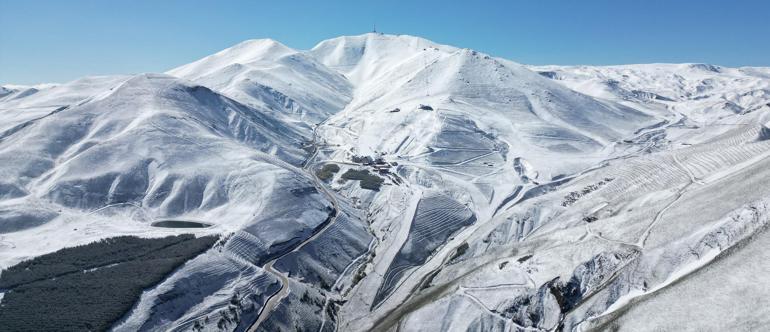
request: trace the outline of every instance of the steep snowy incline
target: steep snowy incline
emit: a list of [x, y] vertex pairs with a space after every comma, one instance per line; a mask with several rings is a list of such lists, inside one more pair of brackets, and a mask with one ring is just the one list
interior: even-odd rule
[[[311, 153], [303, 144], [311, 140], [312, 132], [277, 118], [272, 110], [244, 105], [207, 88], [169, 75], [145, 74], [132, 77], [86, 79], [58, 86], [3, 105], [9, 105], [8, 113], [25, 115], [3, 132], [0, 145], [0, 267], [6, 267], [22, 260], [60, 249], [120, 235], [152, 237], [183, 233], [223, 235], [218, 247], [188, 263], [155, 288], [149, 289], [137, 305], [115, 328], [119, 330], [164, 330], [190, 328], [202, 317], [210, 317], [214, 324], [226, 315], [220, 308], [232, 304], [233, 298], [242, 293], [239, 324], [250, 324], [274, 291], [282, 287], [278, 278], [259, 267], [271, 257], [282, 254], [305, 241], [329, 221], [332, 215], [342, 215], [316, 187], [315, 181], [299, 167]], [[342, 229], [361, 227], [359, 218], [350, 217], [348, 225]], [[199, 228], [180, 228], [174, 225], [181, 222], [199, 225]], [[350, 257], [334, 259], [335, 264], [347, 264]], [[339, 248], [366, 249], [344, 244]]]
[[[362, 36], [342, 37], [322, 42], [309, 52], [323, 63], [344, 73], [355, 85], [354, 98], [342, 112], [332, 117], [328, 122], [334, 127], [347, 129], [328, 135], [330, 143], [351, 145], [355, 154], [372, 155], [376, 151], [391, 154], [418, 154], [423, 152], [424, 144], [402, 144], [416, 139], [429, 140], [436, 132], [442, 113], [453, 113], [468, 117], [483, 130], [505, 141], [516, 156], [531, 155], [535, 166], [555, 175], [566, 170], [557, 167], [550, 168], [549, 154], [573, 153], [582, 157], [611, 153], [603, 150], [611, 146], [613, 142], [630, 135], [636, 130], [654, 122], [654, 118], [642, 112], [612, 103], [599, 101], [566, 88], [530, 71], [521, 65], [470, 50], [438, 45], [416, 37], [367, 34]], [[419, 110], [420, 105], [427, 105], [438, 112]]]
[[[84, 226], [71, 237], [92, 238], [107, 234], [115, 227], [153, 234], [149, 222], [165, 218], [191, 218], [220, 226], [218, 231], [238, 229], [249, 222], [264, 206], [254, 202], [267, 202], [279, 191], [292, 189], [289, 184], [280, 185], [290, 179], [305, 188], [310, 181], [291, 165], [299, 165], [308, 154], [300, 148], [307, 137], [281, 122], [220, 95], [204, 87], [193, 85], [169, 76], [149, 74], [134, 77], [122, 83], [100, 98], [67, 108], [31, 122], [0, 140], [0, 159], [2, 166], [2, 222], [0, 226], [2, 233], [16, 232], [14, 238], [54, 236], [42, 234], [66, 224], [76, 226], [82, 222], [88, 224], [91, 212], [112, 206], [128, 208], [137, 219], [123, 225]], [[3, 264], [8, 264], [8, 254], [15, 259], [30, 253], [17, 250], [4, 253]], [[10, 240], [19, 249], [26, 244], [22, 241]], [[52, 246], [66, 239], [49, 239]], [[46, 246], [36, 246], [33, 250], [48, 250]]]
[[12, 84], [0, 85], [0, 102], [15, 99], [21, 98], [32, 95], [38, 92], [52, 88], [57, 86], [60, 84], [50, 83], [43, 83], [45, 84], [27, 85], [18, 85]]
[[[751, 281], [765, 265], [761, 255], [737, 265], [735, 260], [756, 255], [757, 246], [765, 243], [768, 224], [768, 167], [770, 147], [767, 140], [759, 140], [760, 125], [724, 134], [720, 139], [688, 147], [610, 161], [604, 166], [577, 178], [553, 192], [522, 201], [467, 239], [467, 247], [434, 271], [428, 285], [414, 282], [420, 290], [378, 323], [383, 331], [397, 323], [409, 331], [443, 324], [449, 329], [481, 329], [485, 326], [497, 326], [501, 329], [565, 330], [574, 331], [617, 329], [653, 331], [673, 329], [677, 330], [730, 329], [731, 324], [741, 327], [767, 327], [767, 310], [759, 306], [750, 312], [725, 312], [724, 302], [746, 307], [742, 299], [756, 304], [767, 291], [762, 283]], [[703, 320], [689, 322], [663, 308], [674, 309]], [[757, 123], [757, 114], [747, 114], [741, 120]], [[700, 294], [700, 300], [693, 303], [693, 294]], [[699, 128], [692, 131], [707, 131], [711, 128]]]
[[260, 61], [271, 62], [290, 54], [296, 53], [296, 51], [278, 42], [271, 39], [255, 39], [253, 40], [248, 40], [204, 58], [183, 66], [170, 70], [168, 74], [181, 77], [186, 77], [192, 79], [196, 79], [207, 75], [231, 65], [238, 63], [245, 64]]
[[0, 86], [0, 100], [18, 91], [19, 90], [11, 87], [1, 86]]
[[320, 122], [343, 108], [350, 100], [351, 86], [344, 76], [327, 68], [302, 52], [298, 52], [272, 40], [262, 39], [246, 41], [225, 50], [192, 63], [170, 70], [168, 74], [192, 80], [215, 90], [248, 105], [275, 112], [275, 116], [291, 121], [303, 127]]
[[[353, 199], [371, 213], [372, 229], [380, 242], [374, 250], [376, 258], [365, 268], [366, 275], [350, 292], [347, 304], [339, 308], [338, 321], [342, 329], [365, 329], [378, 326], [377, 321], [397, 310], [405, 300], [464, 244], [464, 240], [479, 231], [518, 202], [552, 191], [606, 159], [637, 151], [641, 147], [624, 147], [621, 140], [633, 138], [640, 129], [661, 121], [653, 115], [610, 101], [603, 101], [571, 90], [518, 64], [471, 50], [438, 45], [416, 37], [367, 34], [362, 36], [342, 37], [322, 42], [309, 52], [324, 64], [343, 73], [354, 85], [352, 102], [316, 129], [325, 146], [321, 151], [328, 162], [340, 165], [340, 173], [369, 170], [385, 179], [380, 192], [369, 192], [339, 176], [329, 183], [332, 188]], [[364, 156], [376, 161], [373, 167]]]
[[452, 46], [440, 45], [422, 38], [405, 35], [388, 35], [376, 33], [368, 33], [363, 35], [353, 36], [344, 36], [323, 41], [310, 50], [309, 54], [325, 65], [342, 73], [356, 86], [370, 85], [379, 80], [383, 75], [390, 76], [400, 76], [409, 71], [418, 69], [425, 66], [431, 57], [426, 57], [424, 52], [430, 50], [442, 55], [454, 52], [458, 49]]
[[3, 120], [0, 124], [0, 137], [7, 135], [6, 131], [23, 126], [28, 122], [45, 116], [60, 109], [81, 103], [105, 93], [130, 77], [124, 76], [96, 76], [83, 78], [60, 85], [45, 84], [27, 87], [13, 86], [8, 91], [14, 91], [4, 97], [0, 97], [0, 116]]

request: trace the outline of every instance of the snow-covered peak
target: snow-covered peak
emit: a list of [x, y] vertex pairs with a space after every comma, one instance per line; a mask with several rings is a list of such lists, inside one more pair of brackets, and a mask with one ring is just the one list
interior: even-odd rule
[[0, 86], [0, 100], [5, 101], [16, 100], [24, 98], [30, 96], [39, 92], [55, 88], [59, 84], [51, 83], [45, 83], [41, 84], [29, 85], [24, 85], [8, 84]]
[[0, 98], [2, 98], [7, 96], [17, 91], [16, 89], [9, 87], [4, 86], [0, 86]]
[[189, 64], [178, 67], [167, 72], [169, 74], [174, 76], [191, 78], [204, 76], [210, 73], [235, 64], [245, 64], [263, 61], [274, 61], [287, 55], [297, 53], [297, 51], [271, 39], [253, 39], [248, 40]]
[[273, 111], [275, 116], [284, 118], [301, 126], [319, 122], [340, 109], [349, 101], [351, 87], [347, 79], [337, 72], [320, 63], [304, 52], [297, 51], [270, 39], [259, 39], [246, 41], [210, 56], [172, 70], [167, 74], [194, 81], [247, 105]]
[[[340, 48], [353, 49], [361, 50], [363, 54], [367, 51], [388, 52], [419, 52], [425, 48], [432, 47], [440, 48], [450, 53], [458, 48], [439, 44], [424, 38], [408, 35], [395, 35], [379, 33], [366, 33], [361, 35], [349, 36], [342, 36], [321, 41], [316, 46], [312, 48], [311, 52], [320, 56], [329, 55], [330, 51]], [[335, 59], [329, 58], [325, 60], [333, 60]]]
[[364, 80], [379, 76], [402, 63], [423, 55], [427, 52], [447, 54], [456, 51], [455, 47], [437, 44], [423, 38], [406, 35], [391, 35], [376, 33], [368, 33], [364, 35], [339, 37], [323, 41], [308, 52], [320, 62], [344, 74], [356, 85]]
[[33, 88], [40, 90], [51, 88], [60, 85], [59, 83], [43, 83], [39, 84], [29, 85], [9, 84], [5, 84], [1, 86], [0, 85], [0, 89], [15, 90], [21, 90]]
[[62, 84], [42, 84], [31, 86], [5, 85], [12, 93], [0, 97], [0, 99], [3, 103], [3, 107], [8, 109], [17, 108], [25, 109], [58, 107], [65, 106], [77, 103], [87, 98], [92, 97], [115, 86], [129, 77], [117, 75], [113, 76], [91, 76], [82, 78]]

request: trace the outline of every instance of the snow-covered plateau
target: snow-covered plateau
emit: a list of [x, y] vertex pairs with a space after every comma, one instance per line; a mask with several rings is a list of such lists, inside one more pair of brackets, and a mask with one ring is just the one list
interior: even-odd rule
[[[129, 312], [112, 326], [113, 331], [746, 331], [770, 330], [770, 222], [770, 68], [731, 68], [706, 64], [654, 64], [611, 66], [528, 66], [468, 49], [437, 44], [419, 37], [373, 33], [324, 40], [310, 50], [295, 50], [270, 39], [250, 40], [162, 74], [88, 77], [62, 84], [0, 86], [0, 269], [60, 249], [120, 235], [156, 237], [176, 234], [221, 235], [220, 244], [183, 264], [160, 283], [145, 290]], [[164, 221], [198, 222], [210, 227], [198, 228], [157, 227]]]

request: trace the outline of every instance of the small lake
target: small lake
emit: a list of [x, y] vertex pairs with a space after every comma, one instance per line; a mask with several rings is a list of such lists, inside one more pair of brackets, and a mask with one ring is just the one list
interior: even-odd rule
[[210, 224], [199, 222], [194, 221], [176, 220], [163, 220], [157, 221], [152, 223], [151, 226], [157, 227], [170, 228], [206, 228], [211, 226]]

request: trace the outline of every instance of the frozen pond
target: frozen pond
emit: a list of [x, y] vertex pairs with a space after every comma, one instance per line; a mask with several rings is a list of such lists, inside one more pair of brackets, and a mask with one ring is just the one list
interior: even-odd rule
[[151, 226], [157, 227], [172, 228], [206, 228], [211, 226], [210, 224], [199, 222], [194, 221], [176, 220], [163, 220], [157, 221], [152, 223]]

